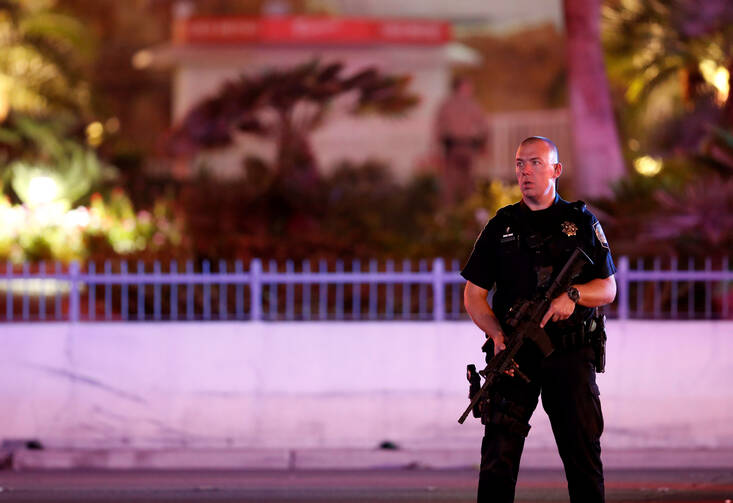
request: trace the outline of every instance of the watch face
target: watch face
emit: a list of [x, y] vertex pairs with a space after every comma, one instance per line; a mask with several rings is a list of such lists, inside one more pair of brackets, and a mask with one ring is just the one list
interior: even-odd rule
[[579, 292], [576, 288], [572, 287], [568, 289], [567, 293], [569, 297], [572, 301], [577, 303], [579, 299]]

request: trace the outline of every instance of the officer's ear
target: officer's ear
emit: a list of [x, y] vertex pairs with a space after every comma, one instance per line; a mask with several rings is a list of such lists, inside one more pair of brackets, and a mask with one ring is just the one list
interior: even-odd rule
[[563, 168], [561, 163], [560, 162], [553, 164], [554, 172], [554, 176], [556, 179], [560, 177]]

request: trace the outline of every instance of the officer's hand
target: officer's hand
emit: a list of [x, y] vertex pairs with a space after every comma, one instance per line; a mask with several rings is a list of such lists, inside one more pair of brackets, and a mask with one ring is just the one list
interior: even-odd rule
[[574, 311], [576, 304], [569, 297], [566, 293], [562, 293], [552, 301], [547, 312], [540, 323], [540, 327], [544, 328], [546, 324], [550, 320], [554, 322], [566, 319], [570, 317]]
[[[506, 349], [504, 341], [504, 337], [503, 333], [499, 332], [490, 336], [494, 344], [494, 354], [495, 356], [500, 352]], [[514, 369], [512, 368], [505, 371], [505, 375], [506, 374], [513, 377], [515, 373]]]
[[493, 342], [494, 348], [494, 355], [495, 357], [498, 353], [506, 348], [504, 341], [504, 336], [502, 332], [498, 332], [490, 336]]

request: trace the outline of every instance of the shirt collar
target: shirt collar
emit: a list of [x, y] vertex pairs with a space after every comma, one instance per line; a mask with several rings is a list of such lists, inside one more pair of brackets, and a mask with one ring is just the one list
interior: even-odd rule
[[[555, 197], [551, 205], [541, 210], [535, 210], [538, 211], [543, 211], [548, 210], [556, 206], [561, 199], [558, 192], [556, 191]], [[525, 204], [523, 197], [520, 201], [520, 206], [524, 211], [533, 212], [529, 206]]]

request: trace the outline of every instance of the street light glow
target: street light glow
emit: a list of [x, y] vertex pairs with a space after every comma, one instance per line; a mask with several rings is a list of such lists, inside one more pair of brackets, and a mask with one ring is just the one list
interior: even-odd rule
[[30, 180], [28, 188], [28, 204], [31, 206], [38, 206], [52, 202], [59, 196], [60, 189], [56, 181], [52, 178], [48, 176], [35, 176]]
[[154, 58], [153, 53], [149, 50], [144, 49], [137, 52], [133, 55], [132, 62], [133, 67], [139, 70], [145, 69], [150, 66], [153, 62]]
[[99, 146], [103, 142], [104, 128], [103, 123], [96, 121], [89, 124], [86, 129], [87, 142], [90, 146], [95, 147]]
[[661, 160], [654, 158], [650, 156], [643, 156], [634, 160], [634, 167], [638, 173], [644, 176], [651, 177], [656, 175], [662, 170], [663, 164]]
[[699, 68], [702, 75], [705, 80], [716, 89], [718, 102], [722, 104], [726, 102], [730, 91], [729, 80], [729, 71], [723, 66], [719, 66], [715, 61], [708, 59], [699, 62]]

